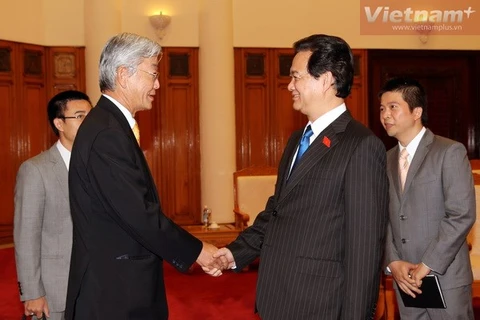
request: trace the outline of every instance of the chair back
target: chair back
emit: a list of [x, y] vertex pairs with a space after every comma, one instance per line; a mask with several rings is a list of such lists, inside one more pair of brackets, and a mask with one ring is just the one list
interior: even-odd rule
[[234, 187], [234, 203], [235, 223], [237, 228], [244, 228], [253, 224], [256, 217], [265, 208], [268, 198], [274, 194], [276, 180], [277, 178], [277, 169], [269, 166], [251, 166], [233, 173]]
[[467, 238], [467, 242], [471, 248], [470, 253], [471, 255], [480, 256], [480, 174], [473, 173], [473, 177], [475, 186], [476, 208], [476, 214], [477, 218], [475, 223], [472, 228]]
[[471, 159], [470, 162], [473, 174], [474, 173], [480, 174], [480, 159]]

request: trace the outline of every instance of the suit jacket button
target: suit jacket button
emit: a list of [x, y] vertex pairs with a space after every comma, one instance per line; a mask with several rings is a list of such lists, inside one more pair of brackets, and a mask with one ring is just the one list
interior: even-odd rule
[[277, 211], [276, 210], [272, 212], [272, 214], [275, 218], [277, 215]]
[[402, 238], [401, 241], [404, 245], [407, 241], [406, 239]]
[[402, 221], [407, 219], [406, 218], [404, 215], [401, 215], [400, 217], [400, 221], [401, 219]]

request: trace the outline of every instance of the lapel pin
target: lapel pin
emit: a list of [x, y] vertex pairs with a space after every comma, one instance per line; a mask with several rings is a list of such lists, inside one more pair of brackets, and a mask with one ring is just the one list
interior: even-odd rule
[[323, 144], [329, 148], [331, 143], [331, 140], [326, 136], [324, 136], [323, 139]]

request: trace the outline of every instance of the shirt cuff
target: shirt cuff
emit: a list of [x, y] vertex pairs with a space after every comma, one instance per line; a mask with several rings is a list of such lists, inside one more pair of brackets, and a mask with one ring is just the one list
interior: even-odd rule
[[434, 270], [424, 263], [422, 262], [423, 265], [429, 269], [431, 270], [429, 271], [434, 271]]

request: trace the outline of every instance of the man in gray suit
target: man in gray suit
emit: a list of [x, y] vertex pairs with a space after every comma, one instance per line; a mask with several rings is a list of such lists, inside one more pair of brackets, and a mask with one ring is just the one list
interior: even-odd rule
[[342, 38], [326, 35], [313, 35], [298, 41], [294, 44], [295, 54], [290, 71], [291, 79], [288, 88], [292, 95], [294, 109], [306, 115], [308, 119], [306, 127], [293, 133], [288, 142], [279, 165], [278, 174], [274, 195], [268, 199], [265, 210], [258, 215], [252, 226], [243, 231], [235, 241], [213, 256], [224, 258], [239, 271], [260, 256], [256, 304], [262, 320], [285, 320], [298, 319], [307, 320], [370, 319], [374, 316], [378, 293], [388, 209], [388, 182], [386, 172], [386, 154], [384, 145], [370, 130], [352, 118], [344, 102], [350, 91], [353, 81], [353, 57], [349, 46]]
[[15, 190], [14, 236], [15, 252], [20, 298], [24, 303], [24, 311], [27, 316], [32, 315], [39, 318], [44, 314], [52, 320], [64, 319], [64, 314], [72, 244], [72, 222], [70, 214], [68, 183], [68, 170], [72, 146], [78, 129], [84, 118], [88, 114], [92, 107], [88, 96], [78, 91], [66, 91], [58, 94], [51, 99], [47, 108], [49, 122], [55, 134], [59, 139], [50, 149], [22, 163], [18, 171]]
[[[426, 95], [424, 89], [416, 80], [405, 78], [395, 78], [388, 81], [380, 91], [380, 120], [388, 135], [397, 139], [398, 145], [387, 152], [387, 167], [390, 186], [390, 218], [387, 234], [385, 261], [397, 284], [396, 295], [402, 319], [418, 320], [423, 319], [474, 319], [471, 293], [472, 273], [466, 237], [475, 221], [475, 196], [471, 169], [465, 148], [461, 143], [435, 135], [430, 130], [425, 128], [427, 113]], [[422, 278], [431, 273], [437, 275], [445, 298], [447, 309], [428, 309], [405, 307], [398, 290], [402, 290], [413, 297], [421, 293]]]

